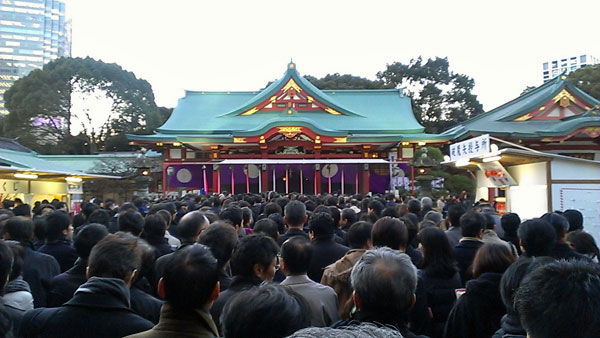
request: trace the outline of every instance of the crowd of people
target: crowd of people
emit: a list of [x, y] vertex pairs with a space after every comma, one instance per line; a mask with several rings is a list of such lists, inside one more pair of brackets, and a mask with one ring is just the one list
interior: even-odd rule
[[452, 338], [553, 337], [588, 338], [600, 336], [600, 252], [592, 236], [585, 231], [582, 214], [576, 210], [557, 211], [522, 221], [516, 213], [498, 215], [491, 205], [453, 196], [438, 199], [372, 195], [283, 195], [272, 192], [261, 194], [212, 194], [151, 201], [139, 198], [118, 206], [114, 201], [94, 199], [84, 204], [81, 212], [72, 216], [64, 203], [57, 201], [35, 203], [33, 208], [19, 200], [4, 200], [0, 214], [0, 282], [0, 336], [5, 337], [225, 337], [229, 338], [310, 337], [413, 337]]

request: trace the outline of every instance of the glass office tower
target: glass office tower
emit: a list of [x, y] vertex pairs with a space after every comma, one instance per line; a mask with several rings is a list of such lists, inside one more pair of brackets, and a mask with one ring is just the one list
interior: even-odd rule
[[52, 0], [0, 0], [0, 114], [5, 114], [9, 112], [5, 109], [3, 95], [15, 80], [26, 75], [34, 69], [41, 69], [45, 63], [49, 62], [59, 57], [71, 55], [71, 32], [70, 21], [65, 18], [65, 5], [62, 1]]

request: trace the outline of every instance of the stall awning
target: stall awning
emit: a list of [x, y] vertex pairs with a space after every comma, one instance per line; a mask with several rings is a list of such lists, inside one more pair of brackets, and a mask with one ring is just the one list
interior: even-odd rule
[[222, 161], [215, 164], [224, 165], [233, 165], [240, 164], [238, 165], [253, 164], [322, 164], [388, 164], [389, 162], [384, 159], [226, 159]]

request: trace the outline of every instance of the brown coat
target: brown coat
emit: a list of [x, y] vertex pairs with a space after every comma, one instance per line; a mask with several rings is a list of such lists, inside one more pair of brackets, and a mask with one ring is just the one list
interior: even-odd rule
[[347, 254], [334, 263], [326, 267], [321, 280], [321, 284], [328, 285], [334, 289], [338, 298], [338, 312], [341, 320], [349, 318], [349, 312], [352, 306], [352, 288], [350, 284], [350, 274], [354, 265], [358, 262], [366, 250], [364, 249], [353, 249], [345, 253]]
[[177, 337], [181, 338], [190, 337], [218, 337], [218, 330], [210, 314], [201, 310], [179, 311], [172, 308], [169, 303], [164, 303], [162, 307], [159, 323], [150, 330], [125, 337], [128, 338], [164, 338]]

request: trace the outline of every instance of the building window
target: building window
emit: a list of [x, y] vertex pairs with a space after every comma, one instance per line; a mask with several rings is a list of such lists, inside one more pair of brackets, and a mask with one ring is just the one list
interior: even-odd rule
[[172, 148], [174, 149], [169, 149], [169, 158], [174, 159], [181, 159], [182, 157], [182, 153], [181, 148]]
[[552, 68], [558, 68], [558, 61], [552, 61]]
[[544, 70], [548, 70], [548, 63], [546, 62], [544, 63], [543, 64], [543, 68]]
[[549, 75], [549, 71], [544, 71], [543, 74], [545, 76]]
[[580, 63], [582, 63], [582, 64], [587, 62], [587, 56], [585, 55], [581, 55], [580, 58]]

